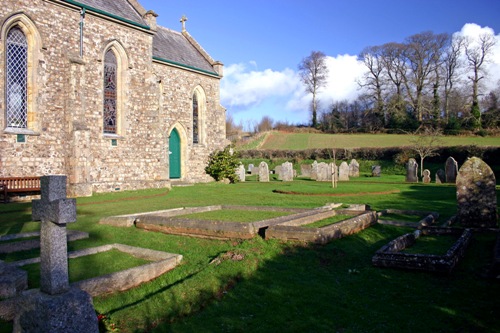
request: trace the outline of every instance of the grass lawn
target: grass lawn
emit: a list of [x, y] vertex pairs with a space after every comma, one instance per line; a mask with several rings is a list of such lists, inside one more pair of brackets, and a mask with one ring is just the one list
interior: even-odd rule
[[418, 238], [412, 246], [407, 248], [402, 251], [406, 253], [419, 254], [427, 254], [444, 255], [458, 239], [460, 237], [453, 235], [425, 235]]
[[291, 214], [291, 213], [275, 211], [246, 211], [230, 209], [224, 209], [220, 210], [189, 214], [179, 216], [179, 218], [196, 219], [202, 220], [217, 221], [237, 222], [241, 222], [245, 223], [259, 221], [287, 215]]
[[[274, 131], [266, 135], [264, 141], [259, 143], [259, 149], [301, 150], [313, 148], [331, 148], [348, 149], [364, 147], [382, 147], [405, 146], [412, 146], [412, 141], [417, 137], [412, 135], [384, 134], [334, 134], [312, 133], [291, 133]], [[440, 146], [459, 146], [466, 145], [489, 146], [500, 146], [500, 137], [459, 136], [442, 136], [440, 139]], [[242, 147], [246, 149], [251, 149], [249, 145], [250, 148]]]
[[[383, 175], [378, 179], [360, 179], [350, 182], [341, 182], [336, 190], [330, 184], [304, 180], [287, 183], [274, 181], [267, 183], [253, 181], [226, 185], [218, 183], [199, 184], [188, 187], [176, 187], [169, 191], [160, 189], [102, 194], [77, 199], [77, 222], [69, 224], [67, 228], [89, 232], [90, 238], [68, 243], [69, 250], [77, 250], [111, 243], [119, 243], [184, 255], [182, 263], [172, 271], [129, 291], [94, 298], [94, 307], [122, 332], [389, 332], [500, 332], [500, 318], [497, 314], [500, 285], [497, 281], [483, 279], [479, 276], [490, 263], [495, 239], [493, 234], [476, 235], [462, 263], [448, 276], [373, 267], [370, 259], [381, 246], [413, 229], [386, 225], [376, 225], [357, 234], [333, 241], [324, 246], [257, 238], [249, 240], [215, 240], [163, 234], [132, 228], [121, 228], [97, 224], [101, 217], [173, 208], [215, 205], [254, 205], [299, 208], [312, 208], [335, 202], [367, 204], [374, 209], [408, 209], [440, 212], [440, 222], [456, 212], [456, 190], [454, 186], [427, 184], [405, 184], [402, 176]], [[37, 230], [41, 224], [31, 222], [31, 203], [0, 205], [0, 235]], [[78, 265], [93, 272], [111, 260], [92, 256]], [[37, 250], [8, 256], [10, 260], [38, 256]], [[11, 324], [0, 322], [0, 332], [12, 332]], [[296, 194], [275, 193], [275, 189]]]
[[339, 214], [316, 222], [304, 225], [303, 227], [310, 228], [319, 228], [339, 222], [353, 217], [354, 216], [350, 215]]

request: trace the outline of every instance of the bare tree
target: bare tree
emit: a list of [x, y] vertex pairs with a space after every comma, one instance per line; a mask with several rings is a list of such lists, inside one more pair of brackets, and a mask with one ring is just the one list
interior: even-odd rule
[[382, 60], [382, 47], [378, 46], [372, 46], [364, 49], [358, 57], [364, 63], [368, 70], [364, 76], [362, 81], [358, 82], [361, 87], [366, 89], [368, 95], [370, 95], [374, 101], [375, 105], [374, 110], [374, 117], [381, 125], [385, 125], [385, 111], [383, 94], [384, 76], [384, 63]]
[[447, 34], [436, 34], [429, 31], [410, 36], [407, 40], [404, 55], [410, 69], [403, 77], [406, 90], [416, 118], [421, 123], [423, 119], [423, 105], [425, 89], [429, 86], [433, 79], [432, 75], [436, 72], [436, 67], [438, 67], [444, 47], [449, 37]]
[[414, 139], [410, 140], [412, 145], [412, 149], [419, 155], [421, 168], [420, 169], [421, 177], [423, 176], [424, 164], [424, 158], [430, 157], [438, 155], [437, 151], [441, 142], [441, 138], [440, 137], [441, 133], [439, 129], [431, 128], [425, 128], [419, 132]]
[[274, 122], [272, 118], [268, 116], [263, 116], [260, 122], [258, 123], [257, 128], [257, 132], [264, 132], [272, 130], [274, 125]]
[[460, 58], [464, 43], [464, 37], [453, 37], [452, 41], [446, 50], [443, 56], [443, 63], [442, 65], [444, 85], [444, 117], [446, 122], [448, 122], [450, 113], [450, 95], [453, 90], [456, 81], [459, 73], [456, 71], [461, 67]]
[[326, 85], [328, 76], [328, 68], [326, 65], [326, 56], [323, 52], [317, 51], [312, 51], [310, 55], [302, 60], [298, 67], [300, 76], [302, 81], [305, 85], [308, 92], [312, 94], [312, 103], [311, 107], [312, 113], [312, 126], [317, 127], [317, 96], [318, 90]]
[[489, 60], [488, 58], [495, 44], [495, 39], [493, 34], [483, 34], [476, 41], [468, 39], [465, 45], [465, 51], [468, 67], [472, 72], [472, 76], [468, 76], [472, 83], [472, 100], [471, 113], [474, 118], [474, 128], [481, 128], [481, 114], [479, 106], [479, 83], [485, 76], [483, 65]]

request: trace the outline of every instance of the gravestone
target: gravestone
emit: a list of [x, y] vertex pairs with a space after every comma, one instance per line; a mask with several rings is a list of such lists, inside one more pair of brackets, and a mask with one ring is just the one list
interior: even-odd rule
[[338, 171], [338, 180], [341, 181], [349, 181], [349, 165], [346, 163], [348, 162], [343, 161], [340, 165]]
[[472, 157], [465, 162], [460, 169], [456, 178], [457, 194], [457, 220], [465, 227], [497, 228], [497, 200], [495, 187], [496, 185], [496, 178], [491, 168], [483, 161], [480, 158]]
[[267, 163], [263, 161], [259, 164], [259, 173], [258, 171], [259, 182], [269, 182], [269, 168]]
[[243, 164], [240, 164], [238, 168], [236, 170], [236, 174], [240, 182], [245, 182], [246, 174], [245, 168]]
[[405, 181], [414, 183], [418, 182], [418, 165], [415, 159], [414, 158], [410, 158], [407, 163], [406, 166], [406, 176]]
[[247, 168], [247, 172], [250, 173], [252, 173], [254, 166], [253, 164], [249, 164]]
[[436, 184], [446, 183], [446, 178], [445, 171], [443, 169], [439, 169], [436, 173], [435, 176], [435, 180]]
[[349, 176], [352, 177], [359, 177], [359, 163], [354, 159], [353, 158], [349, 164]]
[[293, 164], [290, 162], [286, 162], [282, 164], [281, 169], [281, 180], [285, 182], [292, 181], [293, 181], [294, 172], [293, 168]]
[[423, 183], [429, 183], [431, 182], [430, 171], [427, 169], [426, 168], [423, 172]]
[[318, 163], [317, 161], [314, 161], [311, 166], [311, 176], [310, 176], [312, 180], [317, 180]]
[[258, 167], [254, 167], [256, 166], [252, 167], [251, 171], [251, 175], [259, 175], [259, 170], [261, 169], [257, 166]]
[[338, 180], [339, 180], [338, 173], [338, 168], [335, 163], [330, 163], [329, 165], [331, 172], [331, 176], [332, 186], [333, 188], [337, 188]]
[[446, 161], [445, 166], [445, 171], [446, 183], [455, 183], [458, 171], [458, 164], [454, 158], [450, 156]]
[[372, 167], [372, 177], [380, 177], [381, 175], [381, 166], [377, 165], [373, 166]]
[[302, 177], [311, 177], [312, 167], [312, 165], [306, 164], [301, 164], [300, 167], [300, 173]]
[[274, 173], [278, 175], [278, 180], [282, 180], [282, 167], [283, 166], [279, 165], [275, 167], [274, 172]]
[[324, 162], [322, 162], [317, 164], [317, 173], [316, 180], [319, 181], [330, 181], [332, 178], [332, 169], [330, 165]]
[[60, 175], [56, 176], [44, 176], [40, 178], [41, 190], [41, 200], [33, 200], [32, 209], [32, 217], [34, 221], [41, 221], [40, 242], [40, 290], [35, 292], [25, 294], [18, 300], [16, 316], [14, 320], [14, 332], [73, 332], [77, 333], [98, 332], [98, 324], [91, 296], [87, 293], [79, 289], [70, 287], [68, 273], [66, 224], [76, 222], [76, 199], [66, 199], [66, 176]]

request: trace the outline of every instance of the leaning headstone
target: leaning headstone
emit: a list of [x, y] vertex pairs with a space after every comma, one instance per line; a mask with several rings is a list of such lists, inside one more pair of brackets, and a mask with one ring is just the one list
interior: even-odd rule
[[427, 169], [426, 168], [423, 172], [423, 183], [429, 183], [431, 182], [430, 171]]
[[406, 166], [406, 176], [405, 181], [414, 183], [418, 182], [418, 165], [415, 159], [414, 158], [410, 158], [407, 163]]
[[240, 164], [238, 168], [236, 169], [236, 173], [237, 177], [240, 182], [245, 182], [246, 174], [245, 168], [243, 164]]
[[446, 178], [445, 171], [443, 169], [439, 169], [436, 173], [435, 176], [435, 180], [436, 184], [446, 183]]
[[303, 177], [311, 177], [312, 167], [312, 165], [306, 164], [301, 164], [300, 167], [300, 175]]
[[312, 180], [317, 180], [318, 164], [318, 162], [316, 161], [314, 161], [311, 166], [311, 176], [310, 176]]
[[291, 181], [293, 181], [293, 175], [294, 177], [293, 168], [293, 164], [290, 162], [286, 162], [282, 164], [281, 169], [281, 180], [286, 182]]
[[359, 163], [354, 159], [353, 158], [349, 164], [349, 176], [352, 177], [359, 177]]
[[373, 166], [372, 167], [372, 177], [380, 177], [381, 175], [381, 166], [377, 165]]
[[41, 200], [33, 200], [32, 209], [32, 217], [34, 221], [41, 221], [40, 242], [40, 290], [35, 292], [27, 293], [20, 297], [14, 324], [14, 332], [73, 332], [99, 332], [97, 319], [90, 295], [82, 290], [70, 287], [68, 273], [66, 224], [76, 222], [76, 199], [66, 199], [66, 176], [44, 176], [40, 178], [41, 190]]
[[319, 181], [330, 181], [332, 178], [332, 169], [330, 165], [324, 162], [322, 162], [317, 164], [317, 176], [316, 180]]
[[445, 166], [445, 171], [446, 183], [455, 183], [458, 171], [458, 164], [454, 158], [450, 156], [446, 161]]
[[483, 161], [480, 158], [472, 157], [465, 162], [460, 169], [456, 178], [458, 211], [457, 212], [457, 221], [465, 227], [497, 228], [497, 214], [496, 179], [492, 169]]
[[346, 163], [348, 162], [343, 161], [340, 165], [338, 171], [338, 180], [341, 181], [349, 181], [349, 165]]
[[267, 163], [263, 161], [259, 164], [259, 171], [258, 175], [259, 179], [259, 182], [269, 182], [269, 168]]

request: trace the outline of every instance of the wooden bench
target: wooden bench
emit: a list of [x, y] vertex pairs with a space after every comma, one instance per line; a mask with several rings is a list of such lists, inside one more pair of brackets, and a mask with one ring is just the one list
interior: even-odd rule
[[40, 177], [4, 177], [0, 179], [0, 194], [3, 195], [4, 203], [8, 203], [8, 197], [10, 193], [19, 194], [36, 194], [40, 193]]

